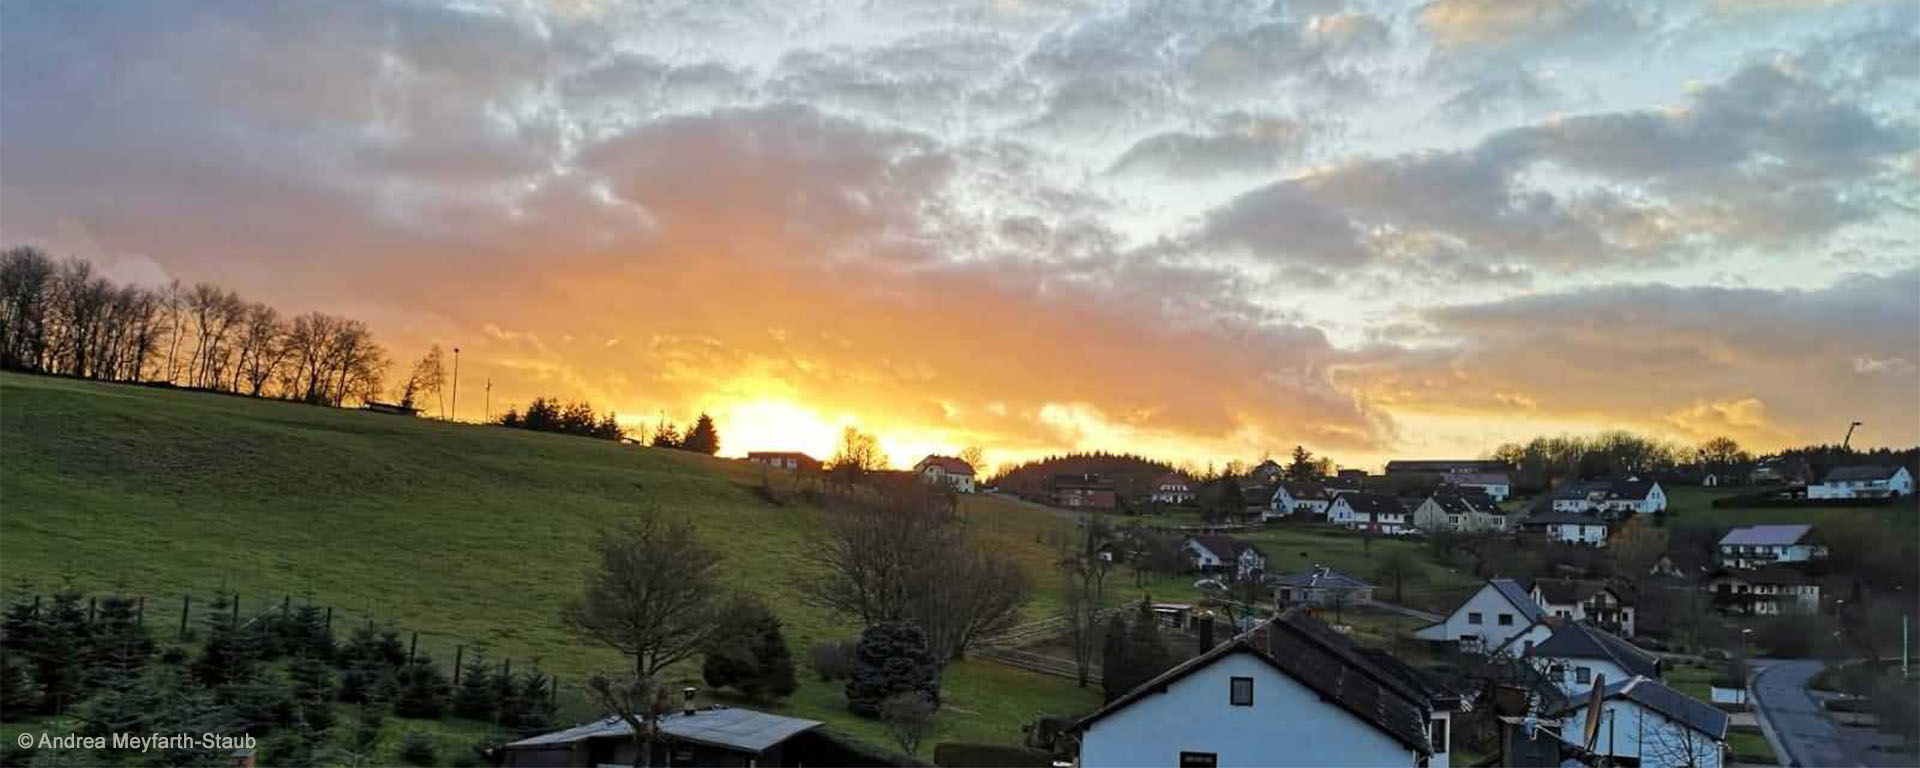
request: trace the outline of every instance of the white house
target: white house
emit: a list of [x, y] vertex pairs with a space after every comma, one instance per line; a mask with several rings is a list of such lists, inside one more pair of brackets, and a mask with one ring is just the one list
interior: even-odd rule
[[1806, 487], [1807, 499], [1881, 498], [1886, 497], [1901, 498], [1913, 495], [1914, 485], [1912, 474], [1903, 466], [1858, 465], [1833, 468], [1819, 483], [1810, 484]]
[[1155, 480], [1150, 496], [1151, 501], [1172, 504], [1184, 504], [1193, 500], [1195, 495], [1187, 478], [1177, 473], [1168, 473]]
[[1530, 595], [1549, 616], [1574, 621], [1585, 621], [1606, 630], [1627, 637], [1634, 637], [1635, 609], [1623, 590], [1617, 589], [1602, 582], [1564, 579], [1539, 579], [1531, 586]]
[[1366, 653], [1301, 611], [1289, 611], [1144, 683], [1073, 725], [1081, 741], [1079, 765], [1088, 768], [1191, 766], [1201, 768], [1315, 766], [1395, 766], [1448, 768], [1452, 712], [1460, 708], [1460, 698], [1434, 684], [1422, 673], [1381, 654]]
[[1583, 546], [1602, 547], [1606, 546], [1609, 530], [1609, 523], [1597, 515], [1551, 512], [1532, 515], [1519, 521], [1518, 526], [1523, 531], [1543, 534], [1549, 541]]
[[1384, 494], [1361, 492], [1340, 493], [1328, 507], [1327, 518], [1328, 522], [1352, 529], [1379, 533], [1398, 534], [1407, 532], [1410, 527], [1408, 511], [1396, 497]]
[[1186, 548], [1198, 570], [1211, 572], [1218, 571], [1230, 573], [1236, 580], [1257, 577], [1264, 571], [1267, 557], [1257, 546], [1223, 535], [1200, 535], [1187, 538]]
[[959, 458], [939, 455], [929, 455], [914, 466], [912, 470], [930, 484], [945, 484], [962, 493], [973, 493], [975, 489], [975, 469], [967, 462]]
[[[1597, 755], [1634, 759], [1641, 768], [1721, 768], [1729, 717], [1724, 711], [1689, 697], [1649, 678], [1636, 677], [1618, 681], [1608, 680], [1602, 691], [1602, 706], [1593, 750]], [[1561, 739], [1578, 744], [1585, 731], [1589, 702], [1582, 700], [1572, 702], [1559, 714], [1563, 717]]]
[[1639, 648], [1616, 636], [1581, 622], [1563, 622], [1544, 640], [1525, 652], [1525, 657], [1541, 674], [1572, 698], [1591, 690], [1595, 680], [1621, 681], [1637, 676], [1658, 680], [1662, 675], [1661, 661], [1657, 656]]
[[1325, 516], [1331, 503], [1330, 498], [1324, 486], [1308, 483], [1295, 483], [1289, 482], [1280, 484], [1274, 493], [1272, 507], [1274, 516], [1284, 517], [1298, 514], [1306, 516]]
[[1488, 581], [1442, 620], [1416, 630], [1415, 636], [1423, 640], [1458, 643], [1463, 650], [1472, 651], [1496, 648], [1525, 631], [1545, 614], [1519, 584], [1511, 579], [1495, 578]]
[[1275, 605], [1281, 608], [1300, 603], [1323, 605], [1358, 606], [1372, 602], [1375, 587], [1356, 577], [1324, 566], [1316, 566], [1311, 570], [1282, 574], [1269, 580], [1274, 587]]
[[1511, 493], [1511, 481], [1506, 473], [1450, 473], [1439, 476], [1443, 484], [1463, 489], [1479, 490], [1497, 502], [1505, 502]]
[[1777, 563], [1806, 562], [1827, 557], [1827, 547], [1814, 542], [1812, 525], [1758, 525], [1732, 529], [1718, 542], [1718, 559], [1723, 566], [1730, 568], [1756, 568]]
[[1552, 509], [1557, 512], [1570, 513], [1597, 512], [1611, 519], [1618, 519], [1629, 514], [1650, 514], [1667, 509], [1667, 499], [1663, 489], [1654, 481], [1629, 478], [1624, 480], [1572, 481], [1563, 484], [1552, 496]]

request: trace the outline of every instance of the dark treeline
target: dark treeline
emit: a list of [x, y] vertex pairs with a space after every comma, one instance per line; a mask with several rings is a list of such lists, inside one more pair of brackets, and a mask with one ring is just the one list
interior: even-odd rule
[[[114, 733], [208, 733], [255, 736], [262, 751], [262, 764], [373, 764], [386, 715], [433, 720], [450, 714], [496, 724], [510, 734], [546, 730], [552, 718], [552, 680], [536, 668], [514, 670], [473, 653], [464, 660], [457, 687], [425, 652], [417, 652], [394, 628], [365, 623], [338, 640], [325, 610], [311, 604], [242, 618], [234, 608], [236, 597], [222, 592], [205, 610], [202, 620], [171, 645], [158, 644], [147, 628], [142, 603], [121, 595], [88, 596], [68, 589], [44, 597], [16, 592], [0, 622], [0, 718], [11, 720], [54, 715], [70, 716], [78, 736], [109, 736]], [[139, 758], [170, 765], [230, 763], [232, 748], [203, 750], [194, 745]], [[35, 755], [49, 764], [108, 763], [121, 753]], [[415, 762], [432, 742], [410, 733], [401, 756]]]
[[1116, 490], [1123, 499], [1147, 495], [1155, 479], [1175, 469], [1169, 464], [1137, 455], [1094, 452], [1090, 453], [1072, 453], [1025, 462], [1004, 468], [990, 483], [999, 489], [1026, 498], [1046, 498], [1050, 492], [1052, 478], [1056, 475], [1098, 475], [1113, 482]]
[[374, 399], [389, 362], [387, 355], [362, 322], [315, 312], [289, 318], [265, 303], [247, 301], [231, 291], [204, 282], [187, 288], [176, 281], [158, 289], [114, 284], [84, 260], [57, 261], [34, 247], [19, 247], [0, 253], [0, 367], [111, 381], [157, 382], [260, 397], [276, 397], [330, 405]]
[[[629, 438], [629, 431], [620, 426], [613, 410], [599, 415], [589, 403], [582, 401], [563, 403], [557, 398], [537, 397], [523, 411], [511, 408], [495, 421], [500, 426], [612, 440]], [[644, 427], [635, 439], [653, 446], [692, 451], [713, 455], [720, 449], [720, 438], [713, 420], [708, 414], [702, 413], [691, 428], [683, 434], [670, 422], [663, 421], [647, 440]]]
[[[1704, 472], [1740, 473], [1750, 469], [1757, 458], [1729, 437], [1716, 437], [1691, 446], [1615, 430], [1592, 436], [1537, 437], [1524, 444], [1512, 443], [1501, 445], [1490, 457], [1505, 462], [1514, 470], [1514, 487], [1523, 491], [1543, 491], [1562, 479], [1640, 476], [1696, 476]], [[1848, 464], [1905, 465], [1920, 474], [1920, 448], [1860, 450], [1830, 444], [1779, 450], [1767, 456], [1804, 458], [1816, 480], [1833, 467]]]

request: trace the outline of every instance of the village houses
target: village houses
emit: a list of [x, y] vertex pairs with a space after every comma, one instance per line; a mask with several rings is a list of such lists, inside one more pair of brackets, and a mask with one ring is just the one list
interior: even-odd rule
[[1631, 601], [1626, 598], [1624, 588], [1617, 588], [1598, 581], [1563, 579], [1538, 579], [1533, 584], [1530, 595], [1548, 615], [1572, 621], [1584, 621], [1627, 637], [1635, 636], [1635, 610]]
[[1579, 546], [1602, 547], [1606, 546], [1610, 531], [1609, 523], [1598, 515], [1557, 512], [1548, 512], [1531, 515], [1519, 521], [1520, 531], [1542, 535], [1549, 541]]
[[1521, 585], [1511, 579], [1495, 578], [1489, 580], [1441, 620], [1416, 630], [1415, 637], [1434, 642], [1455, 643], [1464, 651], [1475, 652], [1481, 649], [1496, 648], [1527, 629], [1546, 614]]
[[1667, 500], [1664, 491], [1656, 481], [1630, 478], [1623, 480], [1570, 481], [1563, 483], [1554, 493], [1552, 499], [1552, 511], [1566, 513], [1596, 513], [1613, 521], [1636, 514], [1651, 514], [1666, 510]]
[[1485, 494], [1496, 502], [1505, 502], [1511, 493], [1511, 481], [1508, 475], [1502, 471], [1492, 473], [1448, 473], [1440, 475], [1440, 481], [1444, 485], [1460, 489], [1478, 491]]
[[1309, 518], [1324, 518], [1331, 502], [1325, 486], [1313, 483], [1291, 482], [1283, 482], [1274, 490], [1273, 503], [1274, 516], [1287, 517], [1298, 515]]
[[1267, 557], [1257, 546], [1223, 535], [1200, 535], [1187, 538], [1186, 547], [1196, 569], [1205, 572], [1216, 572], [1225, 573], [1236, 579], [1258, 578], [1265, 570]]
[[1150, 501], [1166, 504], [1186, 504], [1194, 500], [1195, 496], [1189, 481], [1185, 476], [1178, 473], [1168, 473], [1161, 476], [1154, 481], [1150, 495]]
[[1397, 497], [1391, 495], [1365, 492], [1340, 493], [1329, 505], [1327, 516], [1328, 522], [1358, 531], [1395, 535], [1407, 532], [1411, 527], [1407, 510]]

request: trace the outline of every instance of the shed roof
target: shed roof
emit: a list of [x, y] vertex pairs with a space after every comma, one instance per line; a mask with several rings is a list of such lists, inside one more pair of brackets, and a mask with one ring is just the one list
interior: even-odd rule
[[[800, 733], [821, 726], [822, 722], [770, 714], [748, 709], [723, 707], [697, 711], [692, 714], [676, 713], [663, 716], [660, 721], [662, 730], [672, 738], [758, 754]], [[568, 744], [592, 738], [630, 738], [632, 733], [631, 727], [620, 718], [611, 716], [602, 720], [509, 743], [506, 748], [533, 748]]]

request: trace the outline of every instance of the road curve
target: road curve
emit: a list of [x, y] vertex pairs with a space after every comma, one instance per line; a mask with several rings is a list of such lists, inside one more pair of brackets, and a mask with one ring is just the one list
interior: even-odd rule
[[1767, 663], [1753, 678], [1751, 697], [1757, 716], [1764, 718], [1785, 751], [1785, 765], [1813, 768], [1856, 768], [1865, 764], [1807, 688], [1809, 680], [1822, 670], [1822, 662], [1810, 660], [1781, 660]]

